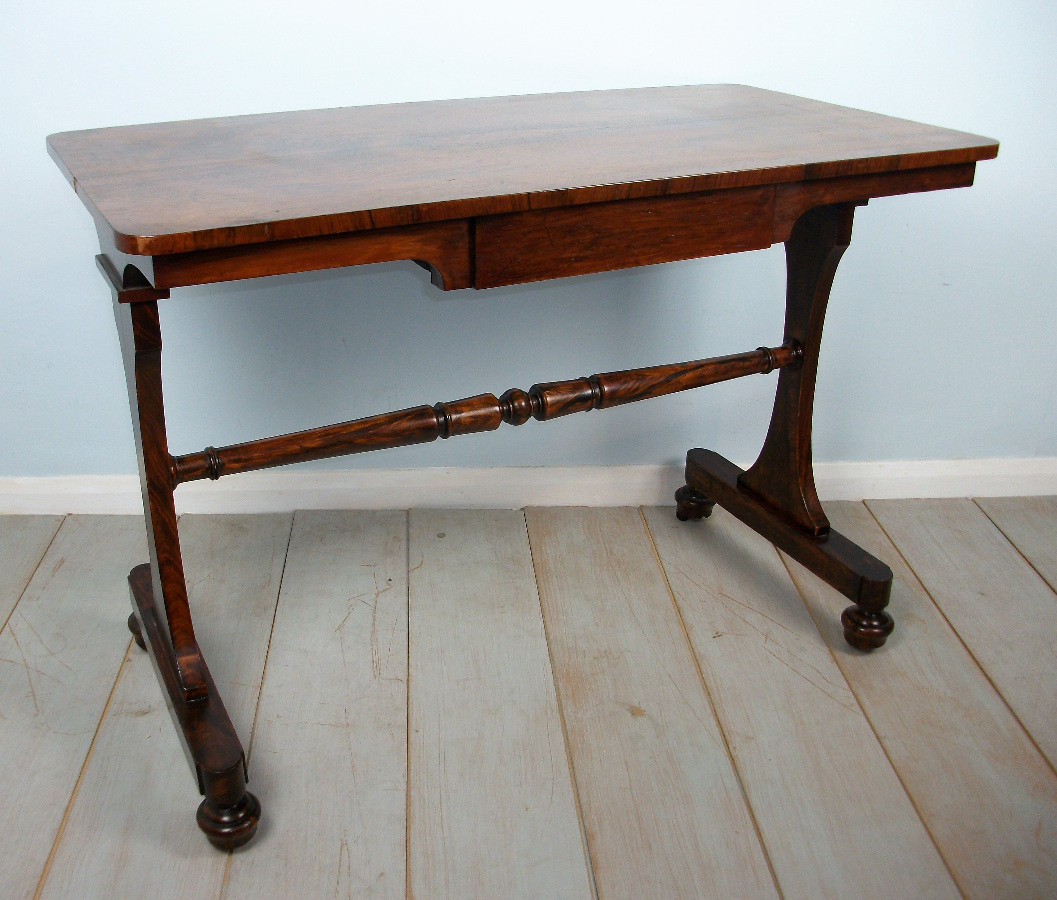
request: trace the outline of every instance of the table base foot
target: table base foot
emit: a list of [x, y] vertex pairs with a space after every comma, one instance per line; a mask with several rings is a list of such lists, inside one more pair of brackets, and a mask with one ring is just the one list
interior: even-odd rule
[[715, 505], [714, 501], [688, 486], [684, 486], [676, 491], [675, 498], [677, 502], [676, 515], [680, 521], [696, 520], [709, 517]]
[[889, 600], [893, 575], [888, 566], [842, 535], [832, 530], [819, 539], [783, 518], [782, 512], [739, 486], [738, 479], [743, 470], [711, 450], [694, 449], [687, 452], [686, 487], [677, 492], [677, 514], [680, 519], [699, 517], [692, 514], [702, 502], [718, 504], [856, 604], [845, 610], [841, 618], [847, 642], [855, 648], [868, 651], [882, 646], [894, 628], [893, 620], [885, 610]]
[[150, 565], [144, 564], [133, 569], [128, 576], [133, 609], [128, 626], [149, 655], [200, 792], [206, 797], [197, 811], [197, 823], [212, 844], [222, 850], [231, 850], [248, 842], [255, 835], [262, 808], [257, 798], [246, 790], [247, 772], [243, 750], [212, 677], [203, 661], [206, 695], [194, 701], [186, 701], [178, 679], [172, 647], [165, 640], [155, 616]]
[[134, 613], [130, 613], [127, 622], [128, 629], [132, 634], [136, 644], [142, 650], [146, 651], [146, 645], [137, 619]]
[[894, 621], [886, 611], [868, 612], [855, 605], [844, 610], [841, 616], [841, 621], [847, 643], [860, 650], [869, 651], [883, 646], [888, 637], [894, 629]]
[[248, 842], [255, 834], [261, 814], [261, 804], [255, 795], [246, 791], [233, 807], [220, 807], [208, 798], [202, 801], [196, 815], [197, 824], [204, 833], [211, 844], [221, 850], [228, 851], [238, 848]]

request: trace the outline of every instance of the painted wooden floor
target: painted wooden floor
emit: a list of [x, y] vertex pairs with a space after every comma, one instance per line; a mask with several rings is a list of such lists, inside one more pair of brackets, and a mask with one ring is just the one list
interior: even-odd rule
[[249, 754], [251, 786], [265, 808], [257, 839], [235, 855], [212, 851], [193, 824], [198, 798], [145, 654], [129, 641], [125, 575], [147, 556], [140, 519], [116, 517], [0, 517], [0, 898], [413, 898], [427, 900], [715, 898], [1054, 898], [1057, 888], [1057, 498], [831, 503], [832, 524], [894, 567], [896, 632], [884, 649], [868, 656], [846, 647], [837, 622], [845, 600], [718, 508], [707, 522], [678, 523], [671, 509], [542, 508], [519, 511], [311, 512], [283, 515], [185, 517], [180, 524], [192, 603], [204, 652]]

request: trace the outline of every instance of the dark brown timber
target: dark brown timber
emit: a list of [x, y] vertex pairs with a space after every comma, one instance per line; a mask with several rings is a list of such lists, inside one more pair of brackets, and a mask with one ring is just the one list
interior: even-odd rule
[[[152, 256], [558, 207], [855, 176], [899, 173], [974, 162], [996, 156], [998, 144], [988, 138], [741, 85], [697, 85], [342, 108], [96, 129], [50, 135], [49, 152], [122, 253]], [[883, 190], [860, 193], [854, 200], [880, 195]]]
[[573, 380], [533, 385], [528, 391], [510, 389], [501, 396], [485, 394], [433, 406], [422, 406], [286, 435], [201, 451], [171, 458], [171, 484], [175, 484], [310, 460], [429, 442], [436, 439], [497, 429], [504, 422], [519, 426], [531, 418], [543, 421], [578, 412], [625, 404], [789, 366], [800, 359], [800, 349], [794, 343], [725, 357], [602, 374]]
[[776, 186], [774, 224], [772, 243], [788, 241], [795, 223], [807, 211], [817, 207], [851, 202], [857, 205], [865, 205], [869, 198], [884, 197], [906, 193], [939, 190], [972, 186], [975, 175], [975, 162], [957, 165], [939, 166], [922, 170], [904, 171], [882, 175], [865, 175], [806, 181]]
[[197, 823], [212, 844], [223, 850], [231, 850], [249, 841], [256, 831], [261, 809], [258, 799], [246, 790], [247, 773], [244, 752], [215, 684], [204, 661], [201, 668], [206, 690], [201, 698], [188, 703], [183, 697], [171, 648], [162, 631], [155, 611], [150, 566], [143, 564], [133, 569], [128, 578], [133, 609], [129, 624], [139, 644], [147, 650], [165, 694], [167, 704], [194, 775], [200, 793], [206, 796], [198, 808]]
[[434, 285], [445, 290], [468, 288], [473, 285], [471, 223], [466, 219], [398, 228], [380, 229], [312, 238], [298, 238], [255, 245], [242, 245], [155, 257], [153, 261], [154, 284], [159, 287], [175, 287], [406, 259], [418, 261], [430, 271]]
[[843, 612], [842, 619], [847, 641], [858, 649], [869, 650], [882, 646], [893, 629], [892, 619], [885, 610], [889, 600], [893, 575], [888, 566], [837, 532], [830, 530], [825, 540], [818, 540], [776, 515], [773, 510], [740, 487], [741, 469], [712, 451], [693, 449], [688, 452], [686, 468], [686, 486], [696, 494], [695, 501], [717, 503], [843, 594], [856, 604]]
[[198, 785], [205, 798], [197, 811], [197, 824], [214, 845], [227, 851], [246, 843], [255, 834], [261, 805], [245, 788], [245, 755], [195, 638], [189, 607], [177, 527], [169, 454], [167, 448], [161, 378], [161, 335], [157, 301], [169, 293], [151, 288], [133, 267], [119, 274], [103, 255], [97, 261], [112, 290], [114, 310], [125, 367], [140, 472], [150, 563], [138, 566], [128, 575], [133, 608], [128, 624], [138, 645], [148, 651]]
[[476, 227], [476, 288], [486, 288], [764, 248], [771, 246], [775, 188], [769, 186], [703, 193], [694, 193], [528, 211], [478, 219]]
[[811, 447], [812, 416], [815, 380], [825, 315], [833, 279], [842, 254], [850, 243], [854, 205], [843, 204], [814, 208], [799, 217], [786, 244], [787, 264], [787, 296], [784, 340], [801, 346], [803, 353], [801, 365], [785, 369], [780, 375], [770, 426], [760, 456], [754, 465], [739, 478], [739, 485], [769, 504], [776, 513], [816, 538], [828, 533], [829, 525], [818, 499], [813, 478]]
[[845, 637], [855, 647], [865, 650], [881, 647], [895, 626], [886, 608], [893, 575], [888, 567], [843, 537], [832, 532], [817, 495], [813, 477], [811, 435], [815, 377], [826, 309], [837, 265], [850, 242], [854, 204], [837, 204], [808, 210], [798, 218], [786, 243], [787, 265], [786, 343], [802, 349], [799, 365], [786, 367], [780, 373], [770, 425], [759, 459], [745, 472], [710, 451], [692, 450], [687, 457], [687, 485], [676, 494], [678, 517], [684, 520], [708, 515], [717, 502], [857, 603], [842, 614]]
[[[813, 395], [823, 321], [836, 265], [850, 238], [853, 209], [876, 197], [970, 186], [977, 162], [997, 156], [998, 143], [988, 138], [739, 85], [704, 85], [387, 105], [96, 129], [51, 135], [47, 149], [93, 217], [100, 242], [99, 264], [110, 284], [128, 384], [151, 562], [132, 571], [133, 614], [128, 626], [151, 657], [204, 798], [196, 819], [214, 845], [229, 850], [253, 836], [261, 806], [245, 789], [244, 754], [194, 637], [177, 531], [173, 489], [182, 482], [287, 463], [430, 441], [646, 399], [746, 375], [780, 369], [773, 415], [760, 457], [746, 473], [710, 451], [691, 450], [676, 506], [679, 519], [701, 519], [720, 504], [854, 601], [841, 617], [848, 642], [862, 650], [881, 646], [894, 626], [886, 608], [892, 578], [889, 568], [830, 529], [815, 492], [811, 456]], [[162, 391], [159, 304], [176, 287], [406, 259], [422, 264], [443, 290], [507, 285], [766, 247], [786, 243], [788, 284], [783, 345], [734, 356], [603, 374], [435, 404], [173, 458], [168, 451]]]
[[674, 497], [677, 503], [676, 516], [681, 521], [697, 520], [710, 517], [715, 505], [715, 501], [702, 494], [688, 485], [685, 485], [676, 490]]
[[126, 279], [119, 276], [104, 255], [96, 259], [112, 290], [114, 312], [124, 364], [137, 452], [153, 582], [152, 598], [159, 603], [157, 618], [163, 633], [172, 646], [176, 673], [184, 698], [190, 702], [205, 695], [204, 663], [195, 636], [189, 609], [178, 533], [165, 424], [161, 374], [161, 356], [162, 344], [157, 299], [168, 295], [149, 286], [128, 289], [121, 286]]

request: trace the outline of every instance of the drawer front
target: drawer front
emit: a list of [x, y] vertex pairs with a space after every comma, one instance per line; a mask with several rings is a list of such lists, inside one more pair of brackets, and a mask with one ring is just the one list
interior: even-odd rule
[[475, 250], [476, 256], [475, 287], [484, 288], [613, 270], [670, 261], [765, 248], [773, 242], [774, 186], [749, 188], [648, 198], [536, 210], [478, 218], [476, 224]]

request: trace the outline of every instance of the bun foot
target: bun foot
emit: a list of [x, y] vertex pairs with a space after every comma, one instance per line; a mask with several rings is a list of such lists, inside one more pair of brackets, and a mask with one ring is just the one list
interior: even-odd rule
[[232, 807], [218, 807], [208, 798], [202, 801], [196, 815], [197, 824], [211, 843], [220, 850], [228, 851], [233, 850], [247, 843], [255, 835], [261, 814], [261, 805], [255, 795], [247, 791]]
[[675, 498], [677, 502], [676, 515], [680, 521], [694, 520], [709, 517], [716, 503], [686, 484], [675, 492]]
[[883, 610], [872, 612], [865, 611], [856, 606], [851, 606], [844, 610], [841, 617], [845, 638], [849, 644], [859, 650], [869, 651], [882, 647], [894, 629], [894, 622], [891, 616]]
[[134, 614], [130, 614], [127, 621], [128, 627], [133, 636], [136, 643], [140, 649], [146, 651], [146, 647], [144, 639], [141, 632], [139, 624]]

